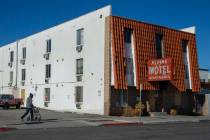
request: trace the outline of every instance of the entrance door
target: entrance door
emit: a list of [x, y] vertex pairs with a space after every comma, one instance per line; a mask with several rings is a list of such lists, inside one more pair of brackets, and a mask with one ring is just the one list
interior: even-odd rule
[[21, 89], [21, 99], [22, 97], [24, 104], [25, 102], [25, 96], [26, 92], [25, 94], [25, 89]]

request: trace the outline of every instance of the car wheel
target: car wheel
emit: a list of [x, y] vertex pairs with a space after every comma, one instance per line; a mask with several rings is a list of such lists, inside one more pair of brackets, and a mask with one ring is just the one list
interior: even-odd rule
[[5, 103], [4, 107], [5, 109], [9, 109], [9, 104], [7, 103]]
[[19, 102], [16, 106], [16, 109], [20, 109], [20, 104]]

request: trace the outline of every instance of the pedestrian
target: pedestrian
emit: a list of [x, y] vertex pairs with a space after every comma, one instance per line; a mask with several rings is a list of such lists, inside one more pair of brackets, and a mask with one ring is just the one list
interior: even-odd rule
[[21, 116], [21, 120], [23, 120], [26, 115], [30, 112], [31, 118], [32, 121], [33, 119], [33, 102], [32, 97], [33, 99], [33, 95], [31, 92], [28, 98], [27, 97], [26, 106], [26, 112]]

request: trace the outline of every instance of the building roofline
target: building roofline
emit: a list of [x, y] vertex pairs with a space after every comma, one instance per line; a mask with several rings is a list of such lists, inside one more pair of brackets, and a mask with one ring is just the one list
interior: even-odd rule
[[209, 69], [201, 68], [198, 69], [204, 71], [209, 71]]
[[158, 27], [171, 30], [183, 33], [195, 36], [195, 34], [193, 33], [188, 32], [177, 29], [172, 28], [160, 25], [146, 22], [139, 21], [135, 19], [131, 19], [126, 17], [120, 16], [111, 15], [111, 17], [114, 17], [123, 19], [133, 21], [135, 22], [144, 24]]

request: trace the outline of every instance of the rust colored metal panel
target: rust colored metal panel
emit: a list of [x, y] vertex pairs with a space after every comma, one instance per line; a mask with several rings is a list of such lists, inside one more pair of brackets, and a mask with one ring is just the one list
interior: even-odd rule
[[124, 41], [124, 28], [132, 29], [133, 33], [133, 44], [135, 57], [135, 61], [136, 70], [135, 68], [136, 76], [136, 88], [139, 89], [140, 87], [140, 83], [143, 83], [143, 90], [159, 90], [159, 82], [151, 82], [147, 81], [148, 75], [147, 63], [149, 60], [156, 59], [155, 38], [155, 33], [160, 33], [164, 36], [163, 39], [164, 53], [165, 51], [164, 57], [169, 57], [173, 59], [174, 68], [173, 69], [173, 80], [170, 81], [171, 84], [180, 91], [182, 92], [186, 91], [185, 82], [185, 69], [183, 61], [183, 55], [181, 43], [182, 38], [189, 41], [189, 42], [190, 66], [191, 77], [192, 85], [192, 91], [197, 93], [200, 89], [200, 81], [199, 79], [198, 68], [197, 51], [196, 46], [195, 35], [188, 33], [155, 25], [150, 24], [127, 19], [119, 17], [112, 16], [111, 19], [112, 49], [112, 53], [114, 68], [114, 87], [117, 89], [127, 89], [127, 81], [125, 73], [126, 69]]

